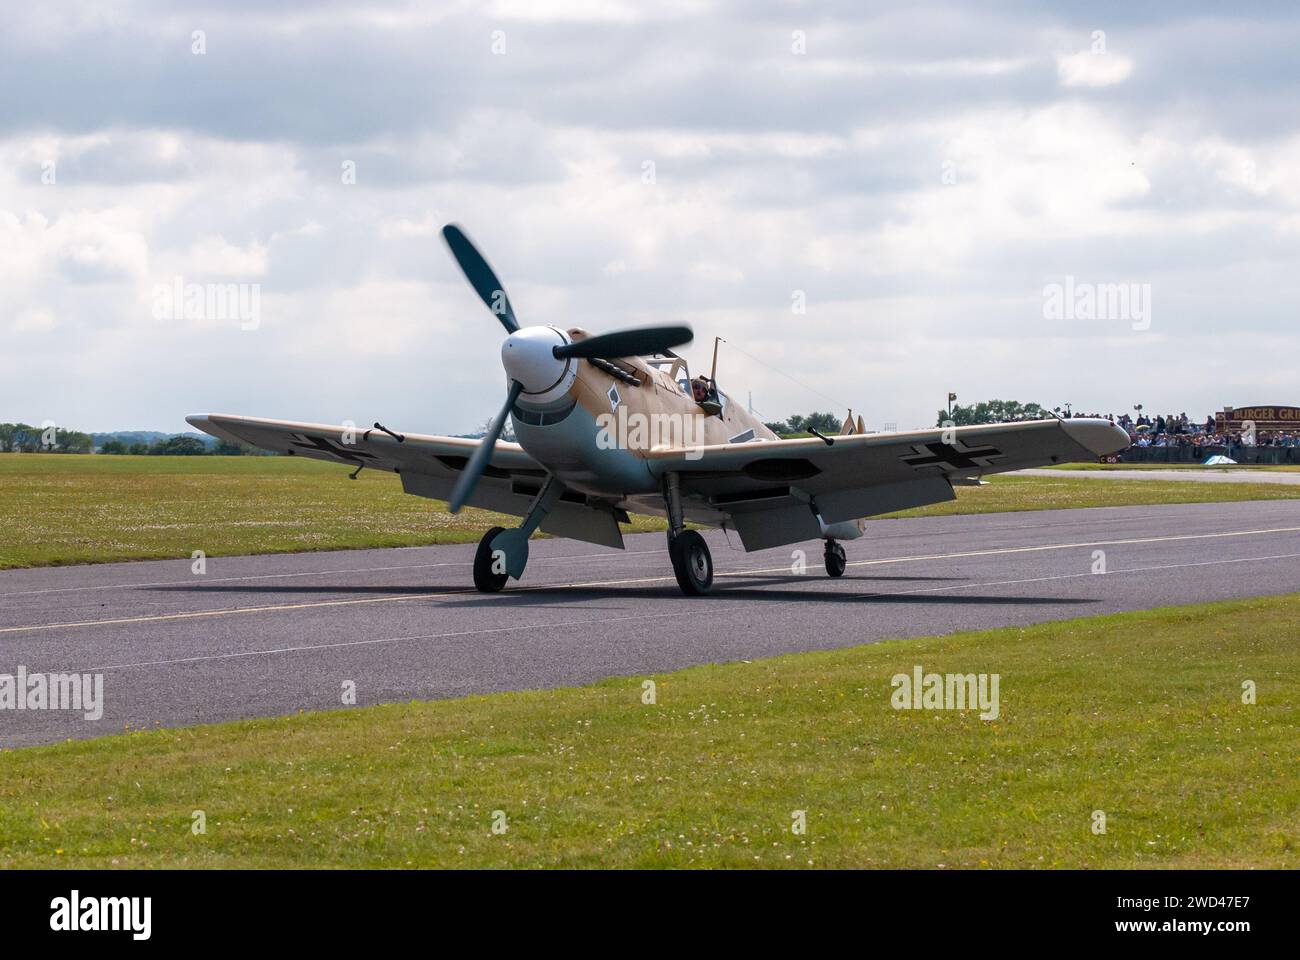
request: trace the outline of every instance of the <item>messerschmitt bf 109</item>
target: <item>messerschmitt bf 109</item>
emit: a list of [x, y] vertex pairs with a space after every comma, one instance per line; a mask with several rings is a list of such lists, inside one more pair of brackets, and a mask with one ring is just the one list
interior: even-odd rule
[[[716, 385], [716, 363], [709, 376], [691, 376], [686, 360], [671, 349], [693, 339], [687, 326], [639, 328], [594, 335], [585, 330], [551, 325], [520, 326], [502, 283], [462, 229], [448, 224], [442, 236], [469, 282], [507, 333], [500, 352], [508, 386], [506, 400], [482, 440], [397, 433], [377, 423], [370, 429], [213, 414], [187, 417], [192, 425], [219, 438], [283, 453], [349, 464], [398, 474], [406, 493], [445, 501], [453, 514], [467, 504], [523, 518], [516, 528], [493, 527], [482, 536], [472, 568], [476, 589], [492, 593], [525, 573], [530, 536], [537, 531], [621, 549], [630, 512], [666, 516], [670, 562], [684, 594], [705, 595], [713, 583], [713, 562], [705, 539], [686, 523], [733, 530], [747, 552], [816, 539], [824, 541], [825, 571], [836, 578], [847, 569], [842, 541], [862, 536], [865, 517], [955, 499], [954, 486], [978, 484], [985, 474], [1105, 456], [1128, 446], [1127, 433], [1107, 420], [1075, 418], [870, 434], [850, 414], [838, 435], [782, 440]], [[518, 442], [500, 440], [508, 417]]]

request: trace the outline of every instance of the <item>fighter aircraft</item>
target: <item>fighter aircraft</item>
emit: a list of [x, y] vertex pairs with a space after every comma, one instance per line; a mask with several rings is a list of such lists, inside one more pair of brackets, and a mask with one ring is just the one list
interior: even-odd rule
[[[554, 325], [521, 326], [498, 276], [461, 228], [449, 223], [442, 236], [469, 283], [507, 333], [500, 352], [506, 378], [506, 399], [482, 440], [398, 433], [378, 423], [367, 429], [216, 414], [189, 416], [187, 422], [214, 436], [285, 454], [340, 463], [398, 475], [406, 493], [446, 502], [453, 514], [467, 504], [523, 518], [516, 528], [489, 528], [479, 543], [473, 566], [473, 584], [482, 592], [496, 592], [523, 576], [534, 531], [622, 549], [621, 526], [632, 512], [666, 516], [669, 557], [682, 593], [703, 596], [714, 583], [713, 561], [706, 540], [686, 523], [723, 528], [737, 536], [746, 551], [822, 539], [827, 574], [843, 576], [847, 559], [841, 542], [862, 536], [865, 517], [955, 499], [954, 486], [978, 484], [984, 474], [1107, 456], [1129, 445], [1126, 432], [1105, 419], [1074, 418], [869, 434], [849, 413], [839, 434], [782, 440], [717, 385], [715, 369], [693, 378], [685, 359], [672, 351], [694, 336], [687, 326], [666, 326], [597, 333]], [[518, 442], [499, 439], [509, 418]]]

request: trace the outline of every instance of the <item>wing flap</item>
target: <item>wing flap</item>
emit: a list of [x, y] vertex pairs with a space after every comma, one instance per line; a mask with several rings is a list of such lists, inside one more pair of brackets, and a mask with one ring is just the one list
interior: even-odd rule
[[858, 519], [935, 503], [947, 502], [957, 498], [952, 485], [945, 476], [937, 476], [836, 491], [819, 494], [815, 500], [817, 510], [827, 523]]
[[786, 506], [768, 509], [738, 512], [731, 515], [727, 524], [736, 530], [746, 551], [760, 550], [782, 545], [816, 539], [821, 536], [821, 527], [810, 505], [806, 503], [792, 503]]
[[[540, 529], [549, 534], [620, 549], [624, 546], [619, 520], [612, 507], [579, 502], [576, 495], [574, 499], [561, 499], [541, 522]], [[538, 489], [534, 483], [520, 483], [495, 477], [483, 476], [467, 503], [473, 506], [519, 517], [527, 515]], [[455, 484], [455, 477], [438, 477], [407, 470], [400, 475], [405, 493], [437, 500], [447, 500]]]

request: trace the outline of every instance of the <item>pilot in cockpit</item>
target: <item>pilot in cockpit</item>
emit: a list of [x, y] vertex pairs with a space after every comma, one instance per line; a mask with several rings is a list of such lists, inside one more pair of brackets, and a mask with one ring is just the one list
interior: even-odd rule
[[692, 396], [696, 403], [710, 416], [722, 416], [723, 402], [715, 382], [709, 378], [701, 376], [691, 381]]

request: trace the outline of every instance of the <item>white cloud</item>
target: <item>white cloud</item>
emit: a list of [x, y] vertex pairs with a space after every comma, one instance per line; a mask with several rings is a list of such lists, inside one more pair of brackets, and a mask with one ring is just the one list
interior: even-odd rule
[[1113, 53], [1095, 53], [1091, 51], [1082, 51], [1077, 53], [1057, 56], [1057, 72], [1059, 82], [1066, 87], [1107, 87], [1122, 83], [1132, 74], [1133, 62], [1129, 58]]
[[16, 334], [35, 333], [43, 333], [53, 330], [57, 323], [54, 313], [49, 309], [41, 307], [33, 307], [24, 309], [18, 312], [9, 332]]
[[214, 280], [228, 278], [249, 280], [265, 275], [267, 264], [267, 247], [254, 240], [245, 247], [230, 243], [221, 235], [210, 235], [198, 238], [186, 252], [176, 272], [195, 278], [202, 277]]
[[551, 23], [578, 22], [639, 23], [656, 19], [676, 17], [705, 11], [709, 5], [698, 0], [666, 0], [653, 4], [640, 4], [626, 0], [495, 0], [490, 4], [493, 17], [501, 19]]
[[[437, 234], [445, 221], [463, 222], [497, 268], [524, 323], [614, 327], [686, 320], [698, 335], [687, 356], [707, 365], [713, 335], [724, 335], [724, 385], [772, 418], [844, 402], [876, 425], [929, 421], [948, 390], [1104, 410], [1136, 401], [1205, 410], [1250, 391], [1228, 357], [1296, 354], [1294, 240], [1300, 232], [1300, 122], [1293, 113], [1291, 61], [1261, 61], [1284, 26], [1241, 20], [1210, 30], [1119, 20], [1109, 29], [1131, 55], [1052, 52], [1080, 42], [1065, 13], [990, 10], [978, 16], [926, 4], [867, 20], [850, 4], [810, 20], [804, 8], [571, 3], [450, 6], [432, 15], [397, 1], [297, 14], [275, 4], [210, 12], [208, 60], [163, 56], [142, 72], [119, 45], [189, 36], [171, 7], [135, 0], [110, 25], [87, 3], [67, 38], [38, 12], [0, 36], [0, 79], [15, 90], [0, 136], [0, 325], [22, 348], [0, 353], [0, 402], [17, 415], [81, 426], [183, 428], [182, 415], [206, 408], [313, 420], [381, 418], [412, 430], [459, 433], [479, 425], [501, 402], [500, 328], [458, 275]], [[1093, 282], [1151, 282], [1157, 307], [1149, 334], [1105, 324], [1045, 325], [1040, 290], [1066, 273]], [[150, 312], [151, 285], [175, 277], [260, 283], [262, 326], [155, 321]], [[486, 37], [506, 21], [510, 53], [491, 57]], [[793, 28], [808, 30], [808, 54], [787, 53]], [[41, 184], [42, 163], [58, 159], [57, 185]], [[805, 291], [808, 313], [791, 314], [792, 291]], [[357, 162], [356, 185], [341, 182], [340, 163]], [[1184, 64], [1200, 54], [1206, 76], [1187, 77]], [[1255, 109], [1261, 134], [1236, 125]], [[185, 377], [152, 376], [165, 363]]]

